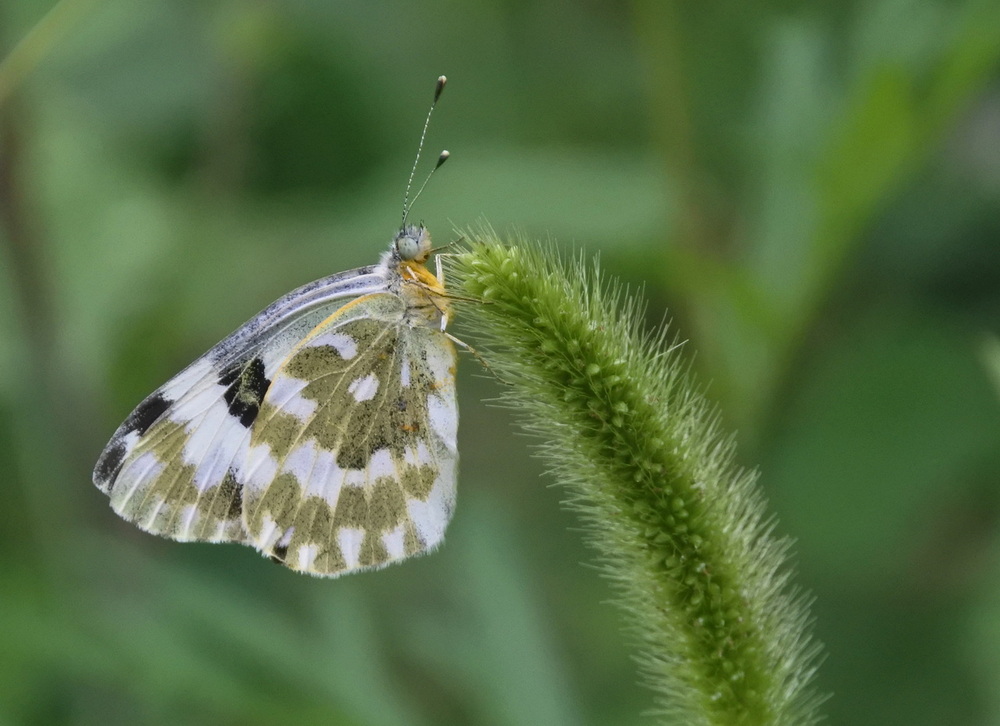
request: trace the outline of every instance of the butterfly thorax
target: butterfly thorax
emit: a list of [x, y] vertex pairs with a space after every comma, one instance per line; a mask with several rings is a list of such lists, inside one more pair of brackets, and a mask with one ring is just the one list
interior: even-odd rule
[[426, 326], [443, 332], [451, 318], [450, 307], [443, 284], [425, 267], [431, 252], [431, 237], [425, 228], [409, 226], [403, 228], [396, 236], [383, 262], [394, 274], [399, 283], [397, 292], [406, 304], [406, 320], [411, 327]]

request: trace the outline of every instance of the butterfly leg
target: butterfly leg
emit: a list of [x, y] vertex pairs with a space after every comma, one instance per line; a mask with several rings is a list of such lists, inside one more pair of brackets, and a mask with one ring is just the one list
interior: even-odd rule
[[505, 385], [513, 385], [511, 382], [506, 380], [497, 373], [488, 363], [476, 349], [464, 341], [447, 332], [444, 332], [445, 336], [455, 344], [461, 348], [472, 354], [488, 373], [489, 373], [501, 383]]

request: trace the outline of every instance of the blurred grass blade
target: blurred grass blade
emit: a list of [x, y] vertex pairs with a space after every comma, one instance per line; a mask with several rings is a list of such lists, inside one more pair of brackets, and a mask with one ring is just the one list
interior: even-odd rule
[[77, 21], [95, 0], [59, 0], [43, 17], [14, 47], [0, 62], [0, 108], [9, 97], [34, 70]]
[[982, 345], [982, 358], [990, 379], [1000, 396], [1000, 338], [991, 335], [986, 338]]

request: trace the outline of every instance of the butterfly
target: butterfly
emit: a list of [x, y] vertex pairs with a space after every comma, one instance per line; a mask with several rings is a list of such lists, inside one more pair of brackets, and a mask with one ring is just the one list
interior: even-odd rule
[[[426, 267], [433, 250], [427, 229], [405, 223], [410, 204], [404, 200], [403, 225], [377, 264], [331, 275], [294, 290], [270, 305], [145, 399], [117, 430], [98, 460], [92, 479], [120, 516], [149, 532], [182, 541], [235, 542], [246, 544], [295, 571], [329, 577], [381, 567], [434, 549], [440, 544], [455, 507], [458, 454], [455, 339], [445, 330], [452, 316], [438, 255], [435, 275]], [[438, 78], [435, 105], [446, 80]], [[429, 111], [417, 157], [430, 119]], [[443, 151], [435, 169], [448, 157]]]

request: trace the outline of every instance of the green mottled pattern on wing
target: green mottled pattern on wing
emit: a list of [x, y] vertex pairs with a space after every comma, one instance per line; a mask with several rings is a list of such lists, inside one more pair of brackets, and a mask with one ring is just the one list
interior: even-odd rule
[[[325, 575], [380, 566], [421, 552], [438, 543], [424, 541], [419, 533], [423, 523], [413, 521], [407, 506], [410, 502], [427, 502], [436, 483], [446, 491], [442, 511], [434, 510], [432, 517], [450, 518], [457, 455], [444, 444], [433, 423], [428, 397], [434, 396], [451, 416], [457, 416], [453, 380], [454, 348], [441, 331], [425, 326], [410, 327], [405, 321], [406, 306], [398, 295], [374, 294], [348, 305], [321, 325], [294, 350], [278, 371], [253, 428], [250, 447], [259, 456], [263, 450], [274, 475], [258, 481], [251, 470], [245, 480], [244, 523], [252, 543], [292, 568]], [[295, 379], [311, 413], [303, 418], [297, 408], [271, 396], [283, 379]], [[343, 536], [362, 538], [351, 562], [341, 546]], [[451, 369], [441, 376], [441, 358], [451, 360]], [[387, 547], [386, 536], [396, 537], [396, 552]], [[341, 345], [322, 343], [331, 334]]]
[[[111, 505], [122, 517], [146, 531], [184, 541], [243, 542], [245, 537], [241, 519], [241, 488], [227, 469], [227, 461], [220, 448], [213, 452], [220, 460], [219, 472], [210, 483], [200, 488], [196, 484], [196, 465], [186, 462], [183, 453], [191, 438], [191, 431], [198, 426], [189, 421], [177, 421], [165, 415], [151, 427], [130, 452], [110, 494]], [[212, 435], [227, 442], [226, 451], [235, 451], [248, 432], [234, 421], [224, 417], [215, 429], [202, 425], [202, 435]]]

